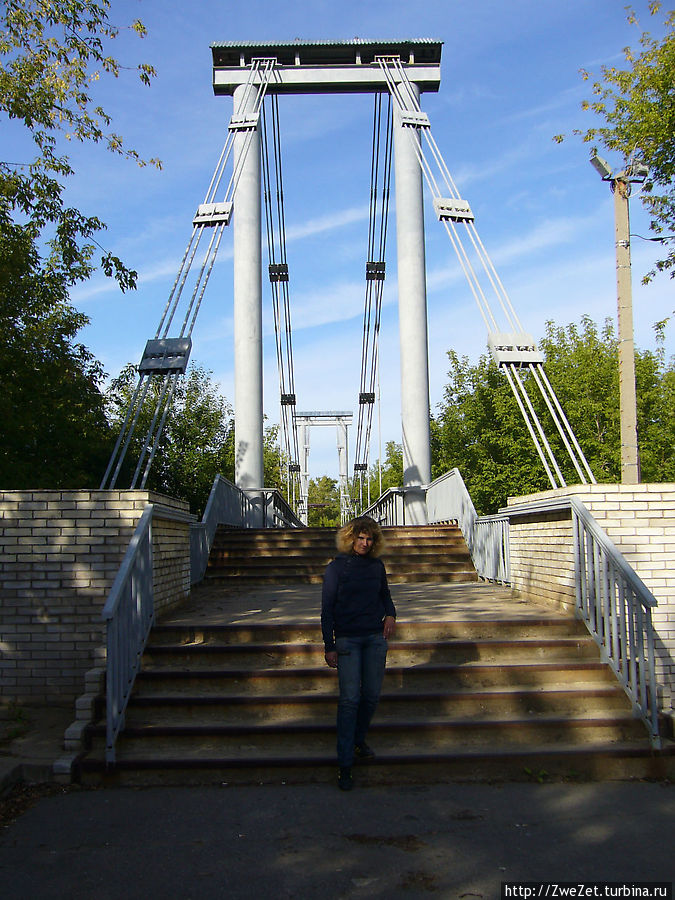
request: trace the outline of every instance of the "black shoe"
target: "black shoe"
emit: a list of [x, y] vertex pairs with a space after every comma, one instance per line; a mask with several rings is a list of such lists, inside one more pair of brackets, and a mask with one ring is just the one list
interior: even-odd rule
[[365, 742], [356, 745], [354, 750], [355, 756], [359, 759], [363, 760], [367, 759], [371, 759], [375, 757], [375, 753], [371, 747]]
[[347, 791], [351, 790], [353, 786], [351, 767], [342, 767], [339, 769], [338, 780], [338, 786], [340, 790]]

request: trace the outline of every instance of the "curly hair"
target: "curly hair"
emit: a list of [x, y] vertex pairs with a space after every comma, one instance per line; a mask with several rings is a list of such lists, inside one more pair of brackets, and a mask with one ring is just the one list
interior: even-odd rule
[[363, 516], [354, 519], [343, 526], [338, 532], [336, 536], [336, 543], [337, 547], [340, 552], [350, 554], [353, 550], [354, 543], [359, 534], [364, 533], [373, 538], [373, 545], [369, 555], [377, 557], [382, 553], [384, 546], [384, 540], [382, 531], [380, 525], [373, 519], [368, 516]]

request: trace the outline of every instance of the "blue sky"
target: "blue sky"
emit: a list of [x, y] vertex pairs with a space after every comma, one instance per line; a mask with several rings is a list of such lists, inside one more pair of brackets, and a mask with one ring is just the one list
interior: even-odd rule
[[[616, 316], [613, 215], [611, 192], [588, 163], [588, 147], [575, 138], [556, 145], [552, 135], [591, 125], [592, 115], [580, 109], [590, 87], [579, 76], [580, 67], [598, 73], [601, 65], [622, 65], [622, 47], [637, 44], [639, 30], [626, 23], [623, 3], [616, 0], [472, 0], [429, 0], [422, 5], [400, 0], [279, 2], [257, 0], [241, 3], [195, 0], [190, 4], [153, 0], [113, 0], [111, 18], [120, 25], [140, 17], [149, 29], [144, 42], [123, 34], [114, 49], [124, 63], [150, 62], [159, 72], [150, 89], [143, 87], [128, 73], [101, 85], [100, 100], [113, 117], [113, 128], [144, 156], [162, 158], [163, 170], [139, 169], [95, 147], [71, 147], [77, 174], [68, 188], [71, 201], [109, 224], [101, 242], [139, 272], [138, 291], [123, 295], [101, 275], [73, 292], [73, 301], [92, 321], [80, 336], [113, 376], [128, 361], [138, 362], [145, 340], [153, 336], [186, 245], [196, 205], [202, 200], [226, 135], [232, 100], [212, 95], [211, 41], [263, 41], [433, 38], [444, 42], [440, 92], [421, 98], [436, 140], [457, 185], [476, 213], [476, 225], [526, 329], [539, 339], [549, 318], [564, 326], [587, 314], [597, 321]], [[298, 408], [357, 411], [369, 180], [372, 98], [368, 96], [282, 98], [280, 103]], [[442, 397], [449, 348], [476, 360], [486, 347], [486, 332], [446, 235], [432, 214], [426, 224], [431, 398], [433, 410]], [[231, 232], [226, 234], [193, 337], [193, 361], [211, 370], [227, 398], [233, 399]], [[381, 336], [382, 440], [400, 440], [399, 355], [395, 274], [395, 240], [392, 221]], [[656, 244], [633, 240], [635, 341], [643, 349], [655, 347], [653, 324], [675, 308], [673, 282], [663, 276], [646, 289], [639, 280], [657, 255]], [[265, 410], [273, 423], [278, 415], [276, 364], [269, 298], [265, 295]], [[313, 429], [311, 475], [337, 474], [336, 438], [332, 429]], [[648, 222], [637, 199], [631, 203], [632, 233], [648, 236]], [[647, 15], [647, 2], [637, 2], [644, 28], [658, 32], [658, 22]], [[675, 352], [675, 325], [670, 326], [666, 352]]]

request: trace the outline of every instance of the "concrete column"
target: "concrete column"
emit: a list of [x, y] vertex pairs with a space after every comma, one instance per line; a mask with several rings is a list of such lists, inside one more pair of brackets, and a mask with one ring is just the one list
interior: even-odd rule
[[[401, 402], [404, 488], [406, 522], [412, 524], [425, 524], [427, 520], [424, 492], [419, 487], [431, 482], [428, 355], [423, 188], [422, 173], [410, 134], [410, 129], [400, 127], [397, 113], [394, 123], [395, 183], [397, 236], [400, 350], [401, 370]], [[412, 135], [418, 141], [420, 135]]]
[[[262, 293], [261, 192], [260, 137], [257, 128], [254, 133], [240, 132], [235, 137], [235, 162], [249, 145], [234, 198], [234, 286], [235, 458], [235, 482], [241, 489], [251, 493], [252, 499], [258, 496], [255, 490], [264, 487], [263, 464]], [[239, 107], [246, 87], [240, 86], [234, 92], [234, 110], [242, 113], [248, 111]], [[255, 102], [252, 92], [247, 107], [251, 108]]]

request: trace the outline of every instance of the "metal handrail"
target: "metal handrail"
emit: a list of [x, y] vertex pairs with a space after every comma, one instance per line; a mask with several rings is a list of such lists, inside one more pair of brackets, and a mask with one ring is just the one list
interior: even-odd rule
[[305, 527], [277, 489], [260, 489], [249, 492], [245, 492], [221, 475], [216, 475], [201, 522], [193, 524], [190, 529], [191, 584], [195, 584], [202, 580], [206, 571], [210, 551], [218, 525], [228, 525], [235, 528], [278, 527]]
[[456, 521], [463, 535], [471, 556], [474, 567], [479, 577], [491, 581], [508, 584], [510, 580], [509, 525], [507, 516], [503, 514], [479, 517], [458, 468], [454, 468], [433, 481], [427, 488], [427, 506], [428, 520], [430, 524], [447, 521]]
[[123, 729], [126, 709], [150, 630], [154, 622], [154, 608], [152, 532], [153, 505], [149, 503], [142, 514], [113, 583], [102, 613], [102, 618], [106, 624], [106, 742], [105, 757], [108, 764], [115, 763], [115, 745], [118, 734]]
[[216, 475], [201, 522], [193, 524], [190, 529], [190, 555], [191, 583], [195, 584], [202, 580], [207, 567], [210, 551], [218, 525], [223, 524], [244, 528], [252, 527], [251, 523], [255, 514], [260, 515], [249, 497], [235, 485], [221, 475]]
[[476, 518], [474, 536], [472, 544], [472, 560], [478, 576], [486, 580], [507, 585], [511, 584], [510, 557], [510, 537], [508, 517], [503, 515], [496, 515]]
[[[475, 508], [458, 469], [454, 468], [422, 488], [426, 494], [427, 517], [429, 524], [457, 521], [471, 555], [473, 564], [479, 577], [502, 583], [510, 583], [508, 516], [502, 515], [478, 517]], [[372, 516], [381, 525], [405, 525], [405, 488], [390, 488], [362, 514]]]
[[570, 511], [573, 529], [576, 607], [577, 613], [600, 648], [601, 658], [610, 666], [630, 700], [635, 715], [643, 720], [653, 746], [657, 750], [661, 745], [658, 718], [658, 697], [655, 667], [655, 641], [651, 610], [658, 605], [657, 600], [628, 563], [582, 502], [577, 497], [565, 497], [514, 505], [506, 510], [509, 518], [566, 510]]
[[398, 525], [405, 525], [405, 506], [403, 501], [404, 495], [404, 488], [389, 488], [369, 507], [363, 511], [362, 515], [371, 517], [381, 525], [387, 526]]
[[[509, 522], [522, 516], [534, 516], [560, 511], [569, 512], [573, 524], [575, 593], [577, 613], [600, 648], [602, 659], [610, 666], [630, 700], [635, 715], [645, 723], [653, 748], [661, 747], [658, 718], [658, 695], [655, 668], [655, 637], [651, 610], [658, 605], [656, 599], [581, 501], [575, 497], [558, 497], [516, 504], [500, 510], [497, 516], [478, 517], [458, 469], [453, 469], [436, 480], [426, 488], [428, 522], [458, 521], [479, 577], [510, 584]], [[384, 494], [366, 512], [382, 524], [403, 524], [398, 520], [399, 508], [403, 509], [403, 489], [392, 489]]]
[[263, 489], [260, 493], [264, 496], [265, 504], [265, 510], [263, 519], [264, 523], [264, 527], [279, 528], [298, 527], [303, 528], [307, 527], [296, 514], [276, 487], [275, 489]]

